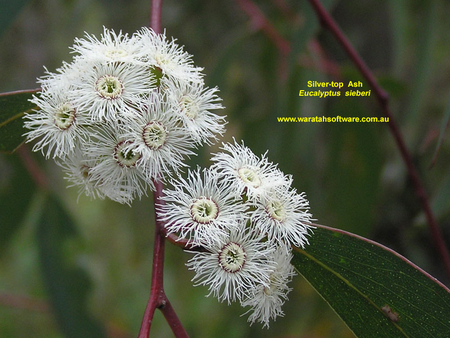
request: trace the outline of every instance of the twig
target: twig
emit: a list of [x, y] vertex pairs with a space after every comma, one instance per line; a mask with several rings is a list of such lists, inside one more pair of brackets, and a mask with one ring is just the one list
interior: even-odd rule
[[203, 252], [207, 251], [205, 247], [194, 244], [189, 240], [181, 238], [181, 240], [177, 235], [173, 234], [170, 234], [166, 236], [167, 240], [174, 245], [186, 250], [190, 251]]
[[[156, 212], [155, 215], [155, 233], [153, 253], [153, 257], [152, 276], [150, 296], [143, 318], [138, 338], [148, 338], [154, 314], [156, 308], [160, 309], [176, 337], [188, 337], [187, 333], [183, 327], [168, 299], [164, 291], [163, 280], [164, 255], [165, 243], [165, 237], [164, 224], [158, 217]], [[162, 190], [163, 186], [161, 181], [154, 181], [156, 190], [153, 192], [155, 207], [157, 202], [163, 193]]]
[[40, 89], [42, 88], [34, 88], [36, 89], [31, 89], [21, 90], [6, 92], [0, 93], [0, 97], [12, 95], [27, 93], [36, 93], [42, 90]]
[[[150, 295], [144, 314], [138, 338], [148, 338], [155, 310], [158, 308], [163, 314], [171, 329], [175, 336], [184, 338], [189, 336], [182, 325], [173, 308], [164, 291], [163, 278], [165, 240], [166, 234], [164, 224], [158, 217], [156, 210], [156, 203], [162, 203], [159, 198], [164, 195], [162, 191], [163, 187], [161, 180], [155, 180], [154, 183], [156, 189], [153, 194], [153, 198], [155, 207], [155, 226], [153, 254], [152, 277]], [[157, 34], [161, 34], [161, 16], [162, 0], [152, 0], [150, 26]]]
[[310, 3], [321, 21], [322, 25], [332, 33], [347, 53], [364, 78], [372, 88], [378, 101], [384, 115], [389, 118], [389, 127], [406, 166], [411, 180], [415, 188], [415, 192], [419, 199], [423, 210], [426, 216], [434, 244], [440, 255], [444, 265], [448, 278], [450, 278], [450, 255], [436, 220], [431, 209], [429, 201], [411, 156], [406, 146], [397, 123], [389, 108], [389, 96], [380, 86], [370, 70], [358, 54], [332, 17], [321, 4], [319, 0], [309, 0]]
[[151, 27], [156, 34], [160, 34], [161, 32], [161, 18], [162, 4], [162, 0], [152, 0], [151, 3], [150, 28]]

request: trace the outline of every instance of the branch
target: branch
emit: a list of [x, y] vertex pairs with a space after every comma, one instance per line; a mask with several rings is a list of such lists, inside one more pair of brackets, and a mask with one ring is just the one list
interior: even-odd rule
[[154, 314], [156, 308], [160, 309], [176, 337], [188, 337], [188, 335], [181, 323], [169, 301], [164, 291], [163, 280], [164, 255], [165, 243], [165, 233], [164, 224], [158, 217], [156, 211], [156, 205], [163, 194], [162, 190], [163, 186], [161, 181], [155, 181], [154, 184], [156, 189], [153, 194], [155, 207], [155, 232], [153, 254], [152, 276], [150, 296], [143, 318], [138, 338], [148, 338]]
[[6, 92], [0, 93], [0, 97], [12, 95], [27, 93], [36, 93], [42, 90], [40, 89], [42, 88], [34, 88], [36, 89], [31, 89], [21, 90]]
[[150, 26], [156, 34], [160, 34], [161, 32], [161, 16], [162, 4], [162, 0], [152, 0], [151, 3], [151, 11], [150, 22]]
[[358, 54], [332, 17], [321, 4], [319, 0], [308, 0], [320, 19], [323, 26], [329, 30], [339, 42], [355, 65], [374, 91], [375, 95], [384, 115], [389, 118], [389, 127], [406, 166], [411, 180], [415, 188], [415, 192], [419, 199], [423, 210], [426, 216], [434, 244], [443, 262], [448, 278], [450, 278], [450, 256], [441, 232], [431, 209], [428, 198], [420, 178], [413, 162], [412, 157], [407, 148], [397, 123], [390, 110], [388, 95], [380, 86], [370, 70]]
[[[160, 199], [163, 194], [163, 183], [159, 180], [154, 180], [155, 190], [153, 194], [153, 198], [155, 214], [155, 226], [153, 254], [152, 275], [150, 295], [141, 325], [138, 338], [148, 338], [155, 310], [157, 308], [161, 311], [176, 337], [184, 338], [188, 336], [166, 295], [164, 291], [163, 278], [165, 240], [166, 233], [164, 224], [158, 217], [156, 210], [157, 203], [163, 203]], [[152, 0], [150, 26], [157, 34], [161, 34], [161, 16], [162, 0]]]
[[[150, 297], [145, 310], [138, 338], [148, 338], [154, 314], [156, 308], [160, 309], [176, 337], [184, 338], [189, 337], [176, 314], [164, 291], [163, 278], [165, 240], [166, 234], [164, 224], [158, 217], [156, 210], [157, 203], [163, 203], [160, 199], [163, 194], [163, 183], [159, 180], [155, 180], [154, 183], [156, 189], [153, 194], [153, 198], [155, 214], [155, 226], [153, 254], [152, 275]], [[162, 0], [152, 0], [151, 11], [150, 26], [156, 34], [161, 34], [161, 16]]]

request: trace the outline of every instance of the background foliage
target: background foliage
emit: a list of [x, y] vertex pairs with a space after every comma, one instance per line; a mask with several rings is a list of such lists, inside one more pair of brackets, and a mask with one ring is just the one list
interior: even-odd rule
[[[322, 30], [306, 1], [266, 1], [257, 5], [289, 44], [292, 54], [285, 59], [271, 40], [255, 26], [236, 1], [167, 1], [163, 3], [162, 25], [192, 54], [197, 65], [204, 66], [208, 86], [219, 86], [229, 124], [225, 140], [242, 139], [258, 154], [269, 150], [269, 156], [284, 172], [293, 174], [296, 188], [307, 193], [313, 214], [320, 223], [369, 237], [398, 251], [448, 285], [430, 238], [429, 233], [397, 149], [385, 124], [350, 124], [277, 123], [277, 116], [377, 116], [379, 109], [374, 98], [300, 98], [297, 92], [310, 80], [358, 81], [359, 76], [331, 35]], [[52, 297], [78, 300], [78, 319], [109, 337], [134, 337], [137, 333], [149, 293], [153, 227], [152, 197], [134, 202], [132, 208], [107, 201], [91, 201], [84, 196], [78, 197], [76, 189], [68, 189], [59, 169], [38, 154], [32, 154], [44, 170], [58, 199], [54, 200], [37, 189], [23, 166], [23, 157], [0, 154], [0, 335], [7, 337], [21, 337], [33, 332], [33, 337], [64, 337], [57, 325], [63, 319], [54, 316], [47, 304]], [[450, 235], [449, 215], [450, 173], [448, 169], [450, 144], [443, 133], [450, 109], [449, 4], [444, 1], [348, 1], [325, 1], [349, 38], [390, 94], [392, 106], [420, 172], [446, 240]], [[85, 31], [98, 36], [104, 26], [130, 33], [149, 23], [149, 1], [30, 0], [2, 2], [0, 14], [0, 92], [37, 87], [35, 79], [43, 74], [43, 64], [52, 72], [71, 57], [68, 46]], [[183, 266], [189, 255], [168, 244], [165, 277], [167, 293], [187, 330], [194, 337], [289, 337], [352, 337], [352, 334], [302, 277], [295, 277], [289, 302], [283, 306], [286, 316], [273, 323], [270, 330], [262, 330], [258, 325], [248, 326], [242, 308], [218, 303], [214, 298], [205, 298], [206, 288], [192, 288], [190, 280], [194, 276]], [[171, 332], [158, 312], [152, 330], [153, 337], [171, 337]], [[60, 216], [66, 211], [72, 219], [65, 228], [46, 233], [45, 227]], [[69, 287], [57, 296], [47, 293], [49, 278]], [[215, 148], [204, 150], [191, 164], [208, 165], [209, 152]], [[441, 135], [444, 141], [434, 167], [429, 168]], [[40, 217], [50, 207], [53, 218]]]

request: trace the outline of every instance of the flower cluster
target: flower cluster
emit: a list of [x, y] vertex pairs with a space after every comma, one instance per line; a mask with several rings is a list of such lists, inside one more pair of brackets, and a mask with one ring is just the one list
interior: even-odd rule
[[193, 150], [203, 144], [210, 144], [224, 132], [225, 119], [211, 111], [223, 108], [217, 95], [217, 88], [206, 88], [200, 68], [193, 66], [192, 57], [173, 41], [167, 40], [164, 34], [156, 34], [150, 29], [144, 28], [130, 36], [104, 28], [101, 38], [86, 34], [85, 38], [75, 40], [72, 50], [75, 55], [71, 63], [66, 63], [55, 73], [48, 72], [39, 81], [42, 91], [31, 100], [37, 107], [36, 111], [25, 116], [25, 127], [31, 130], [26, 133], [27, 141], [38, 140], [32, 150], [41, 151], [47, 158], [52, 156], [67, 174], [67, 178], [72, 184], [80, 187], [80, 192], [93, 197], [110, 198], [121, 203], [129, 203], [136, 197], [141, 197], [149, 188], [154, 189], [153, 181], [165, 179], [185, 166], [184, 159], [194, 154]]
[[265, 154], [259, 157], [243, 144], [223, 144], [223, 150], [212, 157], [212, 166], [203, 170], [188, 171], [187, 179], [180, 177], [171, 181], [173, 189], [166, 189], [158, 207], [158, 216], [166, 225], [167, 234], [177, 234], [179, 238], [188, 240], [192, 245], [201, 246], [204, 250], [196, 253], [187, 263], [188, 268], [195, 271], [193, 281], [198, 285], [207, 285], [211, 294], [221, 301], [239, 301], [243, 307], [249, 306], [252, 313], [248, 319], [251, 323], [258, 321], [269, 327], [269, 321], [283, 314], [281, 308], [287, 298], [290, 289], [287, 285], [294, 275], [294, 268], [289, 264], [292, 257], [291, 246], [303, 247], [307, 242], [308, 231], [312, 229], [308, 203], [303, 192], [299, 194], [292, 186], [292, 178], [279, 170], [275, 164], [269, 162]]
[[157, 34], [145, 27], [131, 36], [105, 29], [100, 39], [87, 34], [84, 38], [75, 40], [72, 50], [75, 55], [71, 63], [66, 63], [54, 73], [49, 72], [39, 80], [41, 91], [30, 100], [37, 106], [34, 112], [25, 115], [25, 122], [27, 141], [36, 141], [33, 150], [42, 152], [47, 158], [53, 157], [66, 173], [66, 178], [88, 196], [102, 198], [107, 197], [117, 202], [130, 204], [134, 198], [145, 195], [148, 189], [155, 189], [154, 181], [168, 180], [173, 189], [165, 189], [157, 205], [158, 218], [164, 223], [167, 234], [175, 234], [193, 246], [202, 247], [186, 264], [195, 274], [193, 280], [196, 285], [207, 285], [211, 294], [221, 301], [239, 301], [243, 307], [249, 307], [249, 322], [259, 321], [268, 327], [270, 320], [283, 315], [282, 307], [290, 290], [287, 285], [295, 274], [290, 262], [292, 257], [291, 246], [304, 247], [309, 232], [312, 228], [308, 202], [304, 194], [292, 189], [292, 177], [285, 174], [263, 154], [260, 158], [242, 143], [224, 144], [221, 152], [213, 154], [211, 168], [188, 171], [186, 179], [179, 175], [187, 157], [195, 154], [194, 150], [199, 146], [212, 143], [224, 133], [225, 119], [211, 111], [223, 108], [217, 95], [218, 89], [205, 87], [201, 70], [193, 65], [192, 57], [172, 40], [168, 41], [164, 34]]

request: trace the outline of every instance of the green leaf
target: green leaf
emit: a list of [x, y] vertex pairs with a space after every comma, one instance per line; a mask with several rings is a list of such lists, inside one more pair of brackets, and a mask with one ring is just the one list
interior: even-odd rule
[[4, 93], [0, 94], [0, 152], [12, 153], [16, 148], [20, 146], [24, 139], [23, 135], [25, 131], [23, 128], [23, 122], [22, 118], [25, 112], [31, 112], [36, 106], [32, 103], [28, 101], [33, 95], [39, 91], [39, 89], [32, 90], [27, 90]]
[[65, 337], [72, 338], [100, 338], [106, 336], [103, 327], [96, 322], [87, 311], [86, 307], [87, 295], [91, 283], [86, 273], [70, 260], [71, 256], [68, 247], [75, 234], [75, 228], [72, 220], [55, 197], [50, 196], [47, 200], [45, 207], [38, 225], [37, 233], [40, 259], [43, 273], [44, 281], [57, 322]]
[[295, 248], [292, 263], [295, 267], [322, 296], [358, 337], [378, 338], [415, 337], [449, 337], [450, 327], [450, 290], [432, 277], [395, 252], [377, 243], [343, 231], [319, 226], [309, 240], [310, 244], [304, 249]]
[[28, 209], [33, 195], [36, 189], [34, 184], [17, 155], [8, 156], [4, 155], [0, 155], [0, 199], [3, 203], [0, 203], [0, 255], [9, 241], [20, 228], [22, 224], [23, 219], [26, 214], [24, 211]]

